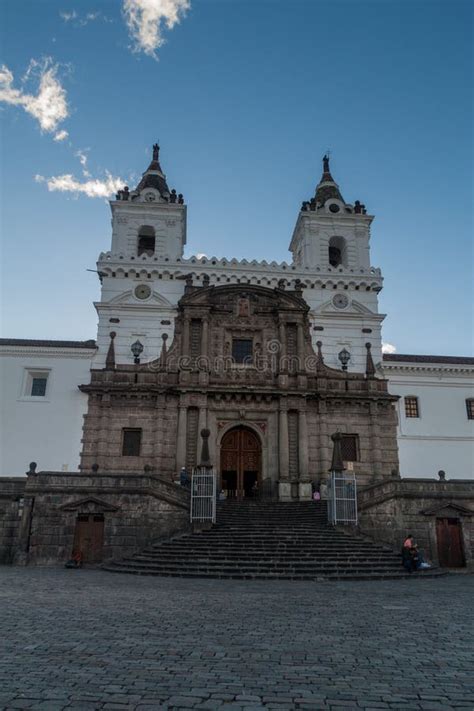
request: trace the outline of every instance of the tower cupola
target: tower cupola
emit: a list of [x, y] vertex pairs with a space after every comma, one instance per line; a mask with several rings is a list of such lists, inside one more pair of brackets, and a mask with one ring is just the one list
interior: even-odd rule
[[337, 184], [331, 174], [329, 164], [329, 157], [326, 153], [323, 158], [323, 171], [321, 179], [316, 188], [314, 197], [309, 200], [302, 203], [302, 211], [308, 211], [325, 212], [330, 214], [347, 213], [365, 214], [365, 207], [357, 200], [354, 205], [346, 204]]
[[129, 200], [143, 202], [164, 202], [184, 204], [184, 199], [182, 194], [177, 194], [176, 189], [169, 190], [165, 175], [160, 165], [159, 156], [160, 146], [155, 142], [152, 151], [152, 160], [143, 175], [135, 190], [130, 192], [128, 187], [118, 191], [116, 196], [116, 200]]
[[155, 143], [152, 150], [152, 159], [135, 189], [131, 191], [127, 186], [117, 192], [115, 201], [110, 202], [112, 213], [112, 238], [111, 253], [122, 259], [146, 261], [162, 259], [173, 260], [182, 257], [186, 238], [186, 208], [182, 194], [177, 194], [175, 189], [170, 190], [159, 160], [159, 145]]

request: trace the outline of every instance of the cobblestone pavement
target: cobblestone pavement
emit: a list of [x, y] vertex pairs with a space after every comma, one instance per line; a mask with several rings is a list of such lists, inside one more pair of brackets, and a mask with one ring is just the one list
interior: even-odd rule
[[0, 709], [107, 709], [147, 711], [154, 709], [333, 709], [380, 709], [425, 710], [474, 709], [473, 599], [474, 577], [467, 575], [434, 579], [364, 582], [213, 581], [151, 578], [110, 574], [103, 571], [75, 571], [0, 567]]

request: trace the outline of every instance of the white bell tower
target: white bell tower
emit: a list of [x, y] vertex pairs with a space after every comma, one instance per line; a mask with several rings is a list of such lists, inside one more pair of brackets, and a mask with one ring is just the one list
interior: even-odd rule
[[127, 187], [117, 193], [115, 201], [110, 201], [112, 213], [112, 237], [111, 254], [135, 261], [144, 256], [163, 258], [167, 257], [171, 260], [182, 257], [186, 238], [186, 208], [183, 197], [174, 190], [169, 190], [166, 179], [159, 162], [159, 147], [156, 143], [153, 147], [153, 158], [136, 189], [132, 191]]
[[346, 349], [351, 355], [349, 370], [361, 371], [365, 368], [366, 343], [370, 343], [375, 361], [381, 360], [381, 326], [384, 316], [378, 312], [378, 294], [382, 288], [383, 281], [380, 269], [373, 267], [370, 262], [370, 229], [374, 216], [368, 215], [364, 205], [357, 199], [354, 204], [346, 203], [330, 171], [328, 156], [324, 156], [322, 177], [311, 200], [303, 202], [298, 216], [289, 248], [292, 254], [295, 269], [310, 274], [314, 280], [314, 288], [305, 290], [304, 295], [311, 309], [313, 345], [320, 339], [329, 355], [328, 364], [334, 367], [340, 367], [337, 354]]
[[[186, 242], [186, 208], [183, 195], [169, 189], [159, 159], [159, 145], [154, 144], [151, 162], [134, 191], [125, 186], [110, 203], [112, 214], [112, 238], [110, 251], [101, 253], [97, 265], [101, 283], [101, 298], [95, 305], [99, 318], [97, 342], [99, 347], [93, 366], [101, 369], [112, 355], [117, 363], [133, 363], [134, 358], [131, 348], [137, 341], [141, 344], [143, 360], [149, 361], [159, 356], [163, 343], [162, 336], [170, 337], [172, 333], [177, 302], [184, 290], [184, 282], [175, 280], [166, 267], [181, 260]], [[167, 278], [163, 278], [163, 267]]]
[[370, 225], [374, 217], [366, 214], [365, 206], [358, 201], [352, 205], [345, 202], [329, 170], [329, 159], [326, 155], [323, 160], [323, 174], [312, 199], [304, 202], [297, 220], [290, 246], [294, 263], [302, 267], [318, 268], [325, 271], [349, 269], [358, 270], [370, 268], [369, 244], [370, 236]]

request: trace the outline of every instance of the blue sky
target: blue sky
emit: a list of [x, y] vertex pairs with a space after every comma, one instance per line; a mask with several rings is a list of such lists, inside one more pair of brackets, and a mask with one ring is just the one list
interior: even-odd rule
[[[171, 29], [163, 28], [164, 44], [153, 51], [154, 38], [141, 36], [141, 47], [123, 12], [123, 0], [3, 1], [1, 8], [3, 32], [0, 57], [5, 92], [0, 106], [2, 162], [2, 336], [77, 339], [96, 337], [96, 314], [91, 302], [100, 298], [96, 275], [86, 271], [110, 244], [110, 211], [105, 199], [68, 191], [48, 191], [48, 179], [67, 175], [72, 185], [122, 178], [132, 184], [148, 164], [151, 143], [160, 140], [162, 165], [171, 186], [184, 193], [188, 208], [188, 255], [202, 252], [210, 255], [276, 260], [289, 259], [288, 246], [301, 201], [311, 196], [321, 173], [321, 156], [330, 147], [332, 172], [348, 202], [360, 199], [376, 217], [372, 232], [372, 263], [382, 268], [385, 280], [379, 306], [385, 314], [384, 338], [401, 352], [467, 355], [473, 350], [472, 131], [472, 3], [464, 0], [249, 0], [193, 0]], [[42, 87], [55, 92], [53, 116], [36, 100]]]

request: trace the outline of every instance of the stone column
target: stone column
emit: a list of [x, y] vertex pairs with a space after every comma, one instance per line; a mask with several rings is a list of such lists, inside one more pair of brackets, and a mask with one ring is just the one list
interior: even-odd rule
[[299, 470], [299, 500], [311, 499], [312, 490], [311, 489], [311, 482], [309, 481], [308, 464], [308, 441], [307, 418], [307, 414], [305, 409], [300, 409], [298, 415], [298, 448]]
[[284, 323], [280, 321], [279, 327], [279, 331], [280, 351], [279, 355], [280, 359], [280, 366], [279, 370], [282, 371], [281, 361], [286, 355], [286, 327]]
[[[209, 320], [207, 316], [202, 319], [201, 332], [201, 357], [207, 359], [209, 355]], [[206, 370], [210, 370], [208, 363], [206, 369]]]
[[187, 406], [180, 403], [178, 411], [177, 443], [176, 446], [176, 466], [178, 475], [182, 467], [184, 467], [186, 463], [186, 440], [187, 418]]
[[299, 323], [297, 325], [297, 352], [299, 361], [299, 365], [298, 370], [303, 372], [304, 368], [304, 355], [305, 357], [304, 349], [304, 337], [303, 324]]
[[190, 320], [189, 316], [184, 316], [183, 327], [182, 356], [188, 356], [190, 352]]
[[280, 401], [279, 422], [279, 500], [291, 500], [291, 485], [289, 481], [289, 446], [288, 423], [287, 405], [285, 401]]
[[379, 426], [378, 422], [377, 403], [374, 401], [370, 401], [370, 437], [372, 458], [372, 473], [375, 478], [380, 479], [383, 475], [383, 468]]
[[324, 480], [327, 480], [331, 463], [332, 449], [332, 444], [329, 438], [329, 435], [327, 419], [327, 409], [325, 401], [320, 401], [318, 410], [319, 410], [318, 422], [319, 428], [319, 440], [320, 462], [320, 471]]

